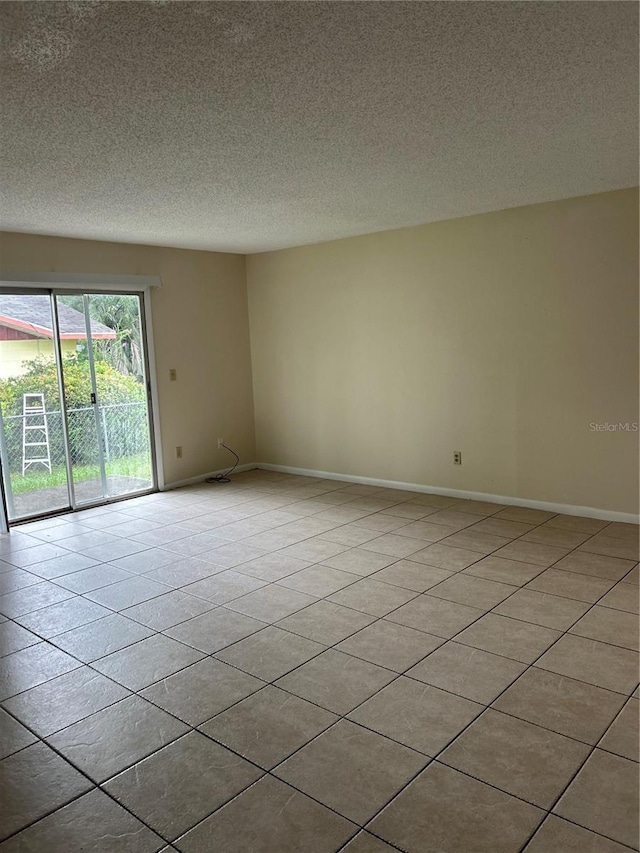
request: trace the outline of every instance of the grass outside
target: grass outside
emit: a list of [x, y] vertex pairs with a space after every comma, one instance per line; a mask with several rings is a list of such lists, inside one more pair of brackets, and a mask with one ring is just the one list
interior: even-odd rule
[[[56, 486], [67, 485], [67, 472], [65, 466], [53, 466], [51, 473], [40, 465], [38, 469], [34, 468], [26, 471], [24, 476], [18, 472], [11, 473], [11, 488], [14, 495], [29, 493]], [[122, 476], [152, 481], [150, 455], [146, 453], [136, 455], [108, 461], [105, 466], [107, 476]], [[75, 483], [100, 478], [100, 469], [98, 465], [73, 465], [73, 475]]]

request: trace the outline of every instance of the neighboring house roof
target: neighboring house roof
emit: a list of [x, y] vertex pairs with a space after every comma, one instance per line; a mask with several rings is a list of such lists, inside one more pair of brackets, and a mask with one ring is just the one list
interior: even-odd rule
[[[47, 295], [34, 294], [16, 295], [8, 295], [0, 294], [0, 325], [25, 333], [28, 337], [43, 338], [53, 338], [50, 297]], [[86, 327], [84, 314], [58, 301], [58, 322], [61, 339], [87, 339]], [[99, 339], [114, 339], [117, 332], [103, 324], [91, 319], [90, 325], [92, 338]]]

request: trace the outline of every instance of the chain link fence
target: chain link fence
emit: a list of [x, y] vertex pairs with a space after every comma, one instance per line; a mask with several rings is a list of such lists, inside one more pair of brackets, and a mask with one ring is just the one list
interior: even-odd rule
[[[67, 409], [69, 451], [72, 465], [96, 465], [99, 460], [99, 442], [101, 442], [105, 463], [141, 454], [150, 454], [150, 444], [147, 405], [145, 401], [93, 407]], [[10, 474], [22, 474], [25, 459], [46, 455], [46, 447], [24, 448], [24, 425], [36, 423], [32, 414], [4, 416], [0, 421], [0, 449], [3, 467], [6, 466]], [[40, 423], [46, 421], [48, 437], [48, 453], [52, 468], [65, 466], [65, 452], [63, 414], [60, 410], [44, 411], [40, 418]], [[40, 462], [29, 465], [28, 470], [47, 472], [47, 466]], [[44, 430], [40, 433], [35, 433], [31, 440], [44, 441]]]

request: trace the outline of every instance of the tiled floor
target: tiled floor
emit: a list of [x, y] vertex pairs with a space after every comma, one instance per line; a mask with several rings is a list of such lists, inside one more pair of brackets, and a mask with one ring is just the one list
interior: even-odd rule
[[531, 510], [252, 470], [227, 485], [200, 485], [22, 526], [0, 542], [0, 851], [41, 853], [182, 851], [186, 853], [482, 853], [611, 853], [638, 848], [638, 527]]

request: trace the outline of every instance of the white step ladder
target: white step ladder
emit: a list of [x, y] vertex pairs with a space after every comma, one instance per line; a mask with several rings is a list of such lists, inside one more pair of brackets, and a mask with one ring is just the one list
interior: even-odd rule
[[44, 394], [23, 394], [23, 427], [22, 470], [23, 477], [28, 468], [34, 465], [43, 465], [51, 473], [51, 462], [48, 427], [44, 398]]

